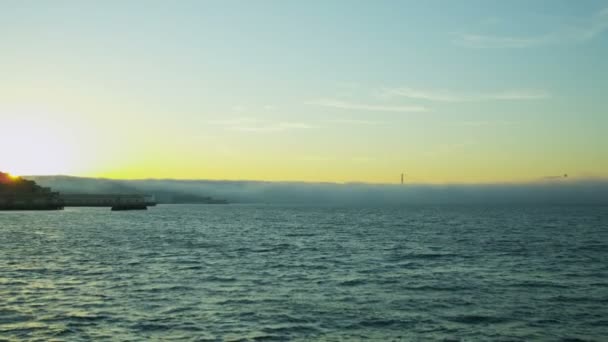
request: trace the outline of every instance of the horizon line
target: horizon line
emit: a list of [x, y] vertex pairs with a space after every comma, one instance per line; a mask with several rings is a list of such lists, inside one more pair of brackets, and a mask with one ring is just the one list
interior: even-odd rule
[[410, 186], [511, 186], [534, 185], [561, 184], [570, 184], [596, 182], [608, 182], [608, 177], [573, 177], [569, 175], [567, 178], [559, 177], [547, 176], [531, 179], [518, 181], [468, 182], [406, 182], [402, 184], [398, 180], [393, 183], [381, 182], [357, 181], [316, 181], [294, 180], [267, 180], [245, 179], [220, 179], [198, 178], [169, 178], [165, 177], [131, 178], [120, 178], [89, 176], [78, 176], [62, 174], [56, 174], [52, 175], [18, 175], [23, 178], [38, 177], [58, 177], [84, 179], [116, 181], [165, 181], [188, 182], [205, 182], [258, 183], [291, 184], [307, 184], [312, 185], [316, 184], [333, 185], [360, 185], [383, 186], [401, 186], [405, 187]]

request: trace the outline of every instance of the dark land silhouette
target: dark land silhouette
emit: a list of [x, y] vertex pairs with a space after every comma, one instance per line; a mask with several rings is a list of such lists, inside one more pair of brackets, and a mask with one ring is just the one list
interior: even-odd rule
[[29, 180], [19, 177], [14, 177], [6, 173], [0, 172], [0, 210], [58, 210], [63, 209], [64, 203], [58, 192], [54, 192], [50, 188], [39, 186], [35, 181]]

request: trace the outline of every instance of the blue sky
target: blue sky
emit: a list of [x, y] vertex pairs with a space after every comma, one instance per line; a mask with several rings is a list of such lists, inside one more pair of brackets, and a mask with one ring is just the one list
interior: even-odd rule
[[[405, 169], [415, 182], [493, 182], [533, 180], [564, 172], [583, 177], [608, 177], [606, 95], [608, 88], [608, 2], [604, 1], [222, 1], [73, 1], [29, 2], [0, 0], [0, 75], [0, 119], [4, 119], [4, 144], [18, 141], [27, 146], [0, 161], [18, 173], [61, 173], [132, 178], [149, 177], [392, 182]], [[36, 160], [36, 145], [47, 141], [56, 147], [41, 166]], [[26, 136], [25, 122], [53, 128], [37, 130], [40, 141]]]

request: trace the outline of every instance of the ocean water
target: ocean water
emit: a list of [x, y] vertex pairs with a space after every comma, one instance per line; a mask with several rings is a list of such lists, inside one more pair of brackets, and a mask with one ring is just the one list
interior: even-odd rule
[[367, 340], [386, 341], [435, 340], [460, 341], [492, 340], [499, 341], [608, 341], [608, 208], [583, 206], [535, 207], [499, 206], [432, 206], [380, 208], [331, 208], [237, 205], [165, 205], [142, 212], [117, 212], [96, 208], [71, 208], [58, 212], [0, 212], [0, 341], [101, 341], [105, 340], [212, 341]]

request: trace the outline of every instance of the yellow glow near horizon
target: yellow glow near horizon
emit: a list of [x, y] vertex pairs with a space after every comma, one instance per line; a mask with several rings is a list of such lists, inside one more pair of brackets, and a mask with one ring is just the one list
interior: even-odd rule
[[16, 108], [0, 107], [0, 170], [15, 175], [63, 175], [125, 179], [165, 178], [184, 179], [333, 182], [398, 183], [401, 172], [406, 172], [406, 183], [481, 183], [537, 181], [546, 176], [567, 173], [580, 177], [606, 177], [606, 162], [589, 153], [567, 153], [567, 147], [559, 149], [562, 154], [541, 160], [536, 157], [541, 153], [529, 148], [524, 143], [512, 146], [517, 159], [488, 148], [488, 144], [467, 145], [457, 150], [443, 149], [441, 145], [417, 146], [406, 146], [397, 153], [387, 153], [389, 147], [380, 140], [351, 142], [347, 148], [335, 142], [334, 132], [321, 130], [290, 135], [284, 131], [259, 134], [220, 130], [201, 121], [191, 129], [163, 120], [147, 120], [132, 114], [111, 116], [104, 113], [120, 113], [120, 108], [96, 106], [60, 110], [59, 106], [47, 105], [50, 109], [26, 107]]

